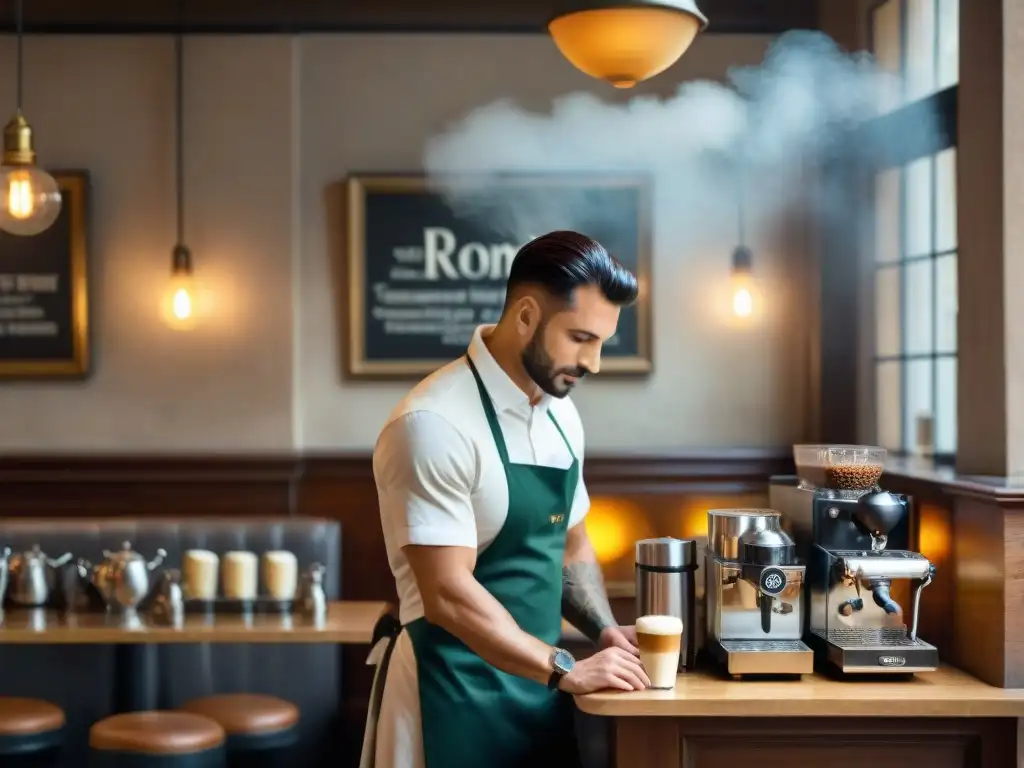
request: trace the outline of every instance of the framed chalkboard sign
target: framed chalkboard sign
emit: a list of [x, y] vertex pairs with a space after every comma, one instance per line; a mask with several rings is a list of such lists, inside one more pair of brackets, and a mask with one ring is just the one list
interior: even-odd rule
[[351, 378], [415, 378], [423, 376], [463, 354], [477, 325], [496, 322], [501, 313], [509, 267], [520, 246], [532, 238], [556, 229], [575, 229], [595, 238], [637, 275], [641, 290], [638, 302], [622, 311], [616, 335], [604, 344], [601, 373], [643, 375], [652, 371], [650, 284], [650, 188], [647, 179], [635, 176], [504, 175], [500, 177], [447, 179], [444, 190], [434, 187], [424, 175], [356, 174], [346, 180], [345, 291], [345, 373]]
[[43, 232], [32, 236], [17, 236], [0, 231], [0, 378], [82, 377], [88, 374], [90, 362], [89, 337], [86, 218], [88, 207], [88, 174], [84, 172], [52, 172], [62, 193], [62, 208], [54, 224]]

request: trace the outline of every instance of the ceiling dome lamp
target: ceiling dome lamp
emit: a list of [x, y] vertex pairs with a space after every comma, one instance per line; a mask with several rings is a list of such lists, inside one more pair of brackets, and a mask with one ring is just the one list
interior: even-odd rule
[[638, 0], [577, 0], [549, 22], [548, 29], [557, 47], [569, 62], [586, 74], [608, 82], [617, 88], [631, 88], [637, 83], [659, 74], [677, 61], [690, 46], [698, 32], [706, 28], [708, 22], [693, 0], [664, 0], [657, 2]]

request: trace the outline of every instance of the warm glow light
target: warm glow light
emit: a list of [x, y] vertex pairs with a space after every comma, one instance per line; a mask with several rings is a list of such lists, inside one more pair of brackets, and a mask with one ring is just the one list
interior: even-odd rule
[[652, 537], [652, 533], [650, 525], [642, 510], [628, 500], [614, 497], [597, 497], [591, 499], [591, 507], [585, 519], [586, 528], [599, 563], [606, 566], [627, 557], [632, 568], [634, 545], [637, 540]]
[[164, 298], [163, 315], [168, 325], [176, 330], [190, 330], [196, 326], [197, 317], [198, 287], [193, 275], [189, 273], [175, 273], [172, 277]]
[[30, 176], [24, 172], [17, 172], [8, 176], [7, 209], [12, 217], [18, 219], [25, 219], [33, 215], [36, 207]]
[[741, 271], [734, 271], [732, 277], [732, 300], [731, 305], [734, 316], [741, 318], [748, 318], [753, 314], [755, 307], [755, 293], [753, 281], [749, 272]]
[[626, 554], [633, 542], [629, 541], [627, 518], [629, 511], [625, 506], [609, 501], [595, 501], [592, 505], [585, 520], [588, 535], [600, 563], [604, 564], [618, 559]]
[[[608, 82], [618, 88], [628, 88], [660, 73], [677, 61], [690, 46], [705, 22], [694, 13], [680, 8], [670, 8], [656, 5], [626, 4], [626, 7], [601, 8], [567, 13], [551, 21], [547, 27], [557, 47], [566, 59], [585, 74]], [[699, 13], [694, 4], [693, 11]]]
[[739, 317], [747, 317], [752, 313], [753, 307], [753, 298], [751, 292], [745, 287], [735, 288], [733, 295], [732, 304], [734, 314]]
[[192, 310], [193, 300], [187, 288], [179, 287], [174, 292], [172, 301], [173, 313], [176, 319], [184, 321], [192, 317]]
[[938, 564], [944, 564], [950, 554], [952, 545], [952, 537], [950, 515], [944, 508], [923, 505], [918, 508], [918, 551], [932, 562]]
[[708, 534], [708, 523], [707, 514], [710, 509], [734, 509], [761, 508], [766, 506], [767, 499], [761, 495], [716, 496], [696, 496], [688, 497], [684, 502], [680, 511], [681, 524], [680, 529], [680, 535], [685, 538], [706, 538]]
[[48, 173], [32, 166], [9, 166], [0, 171], [0, 228], [13, 234], [25, 236], [38, 234], [51, 226], [56, 220], [61, 208], [61, 195], [56, 182]]

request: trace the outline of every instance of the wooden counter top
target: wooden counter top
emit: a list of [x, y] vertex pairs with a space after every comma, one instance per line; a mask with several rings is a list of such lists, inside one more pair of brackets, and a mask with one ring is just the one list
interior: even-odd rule
[[0, 644], [150, 644], [213, 643], [318, 643], [365, 644], [370, 642], [376, 621], [388, 607], [386, 603], [341, 601], [329, 603], [327, 618], [318, 626], [302, 616], [287, 617], [258, 614], [248, 619], [240, 615], [218, 615], [209, 618], [202, 615], [187, 615], [182, 626], [176, 627], [155, 624], [148, 616], [142, 615], [137, 624], [127, 625], [121, 620], [101, 613], [65, 614], [53, 611], [7, 610], [0, 620]]
[[603, 692], [575, 697], [579, 709], [590, 714], [617, 717], [848, 717], [1024, 717], [1024, 690], [995, 688], [955, 669], [944, 667], [935, 672], [919, 674], [909, 681], [862, 682], [830, 679], [818, 674], [808, 675], [798, 681], [735, 681], [702, 671], [680, 675], [675, 691]]

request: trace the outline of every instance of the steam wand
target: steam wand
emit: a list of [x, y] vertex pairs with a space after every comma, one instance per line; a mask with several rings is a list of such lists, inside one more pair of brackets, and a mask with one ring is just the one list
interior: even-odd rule
[[915, 587], [913, 598], [913, 610], [912, 608], [913, 617], [910, 635], [910, 641], [917, 643], [917, 637], [918, 619], [921, 591], [930, 584], [935, 574], [935, 567], [933, 563], [929, 568], [929, 572], [926, 578], [918, 583]]

